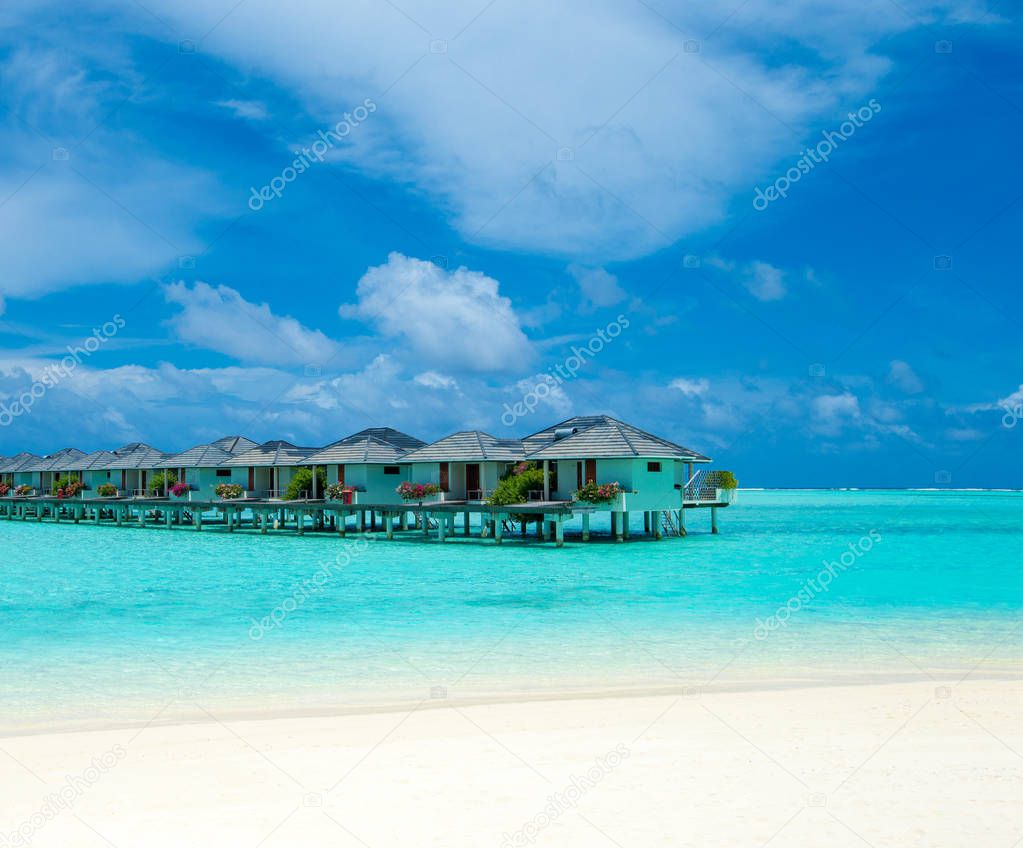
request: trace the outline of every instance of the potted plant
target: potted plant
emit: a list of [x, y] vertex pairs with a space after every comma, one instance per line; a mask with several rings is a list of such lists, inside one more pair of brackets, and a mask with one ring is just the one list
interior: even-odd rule
[[27, 497], [31, 495], [34, 490], [31, 486], [23, 484], [18, 486], [14, 489], [14, 495], [17, 497]]
[[244, 490], [240, 484], [234, 483], [220, 483], [215, 488], [215, 493], [221, 500], [232, 500], [242, 497]]
[[397, 494], [406, 502], [415, 501], [421, 502], [426, 498], [437, 494], [441, 491], [439, 486], [435, 484], [424, 484], [412, 483], [407, 481], [400, 484], [396, 489]]
[[326, 487], [325, 492], [327, 499], [331, 500], [340, 501], [346, 504], [352, 504], [354, 489], [339, 482]]
[[54, 482], [53, 493], [57, 498], [62, 499], [74, 498], [86, 488], [83, 482], [76, 478], [61, 477]]
[[171, 496], [175, 498], [183, 498], [187, 496], [191, 490], [191, 486], [182, 481], [171, 484], [169, 491]]
[[98, 495], [104, 498], [108, 498], [117, 496], [118, 490], [114, 484], [107, 482], [99, 485], [96, 489]]
[[618, 482], [599, 484], [594, 481], [589, 481], [582, 487], [574, 492], [574, 500], [597, 504], [610, 504], [619, 498], [623, 493], [622, 488]]
[[8, 483], [0, 481], [0, 497], [6, 497], [10, 493], [11, 487]]
[[714, 473], [714, 481], [716, 489], [716, 501], [723, 503], [732, 503], [736, 502], [738, 484], [737, 479], [731, 471], [719, 471]]

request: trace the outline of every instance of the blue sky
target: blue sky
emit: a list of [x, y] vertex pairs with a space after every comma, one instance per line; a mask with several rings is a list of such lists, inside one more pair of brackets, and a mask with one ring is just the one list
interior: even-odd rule
[[[574, 414], [608, 412], [704, 452], [752, 486], [1023, 486], [1023, 359], [1017, 238], [1023, 220], [1023, 179], [1015, 151], [1023, 121], [1023, 29], [1007, 3], [902, 0], [693, 3], [649, 2], [299, 2], [286, 7], [259, 0], [48, 3], [13, 0], [0, 12], [0, 454], [109, 447], [141, 439], [169, 452], [229, 433], [319, 446], [367, 426], [390, 425], [430, 440], [465, 427], [522, 436]], [[758, 209], [753, 199], [772, 186], [785, 190]], [[68, 367], [68, 345], [85, 351]]]

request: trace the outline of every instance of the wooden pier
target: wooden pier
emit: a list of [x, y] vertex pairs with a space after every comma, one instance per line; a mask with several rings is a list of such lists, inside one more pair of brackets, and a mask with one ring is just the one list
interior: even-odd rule
[[[249, 499], [205, 501], [190, 501], [162, 498], [103, 498], [9, 497], [0, 498], [0, 519], [28, 521], [123, 526], [239, 532], [333, 533], [343, 538], [348, 533], [381, 533], [388, 541], [400, 537], [418, 537], [442, 542], [458, 537], [488, 539], [499, 545], [508, 537], [533, 538], [562, 547], [567, 523], [579, 517], [581, 541], [591, 540], [590, 521], [598, 509], [575, 501], [534, 501], [497, 507], [473, 501], [443, 501], [408, 504], [346, 504], [334, 501], [312, 500], [290, 501]], [[703, 501], [681, 504], [678, 509], [643, 512], [643, 538], [686, 537], [686, 512], [691, 509], [711, 509], [711, 533], [718, 533], [717, 510], [729, 504]], [[635, 516], [624, 510], [611, 512], [610, 538], [622, 542], [639, 535], [634, 530]]]

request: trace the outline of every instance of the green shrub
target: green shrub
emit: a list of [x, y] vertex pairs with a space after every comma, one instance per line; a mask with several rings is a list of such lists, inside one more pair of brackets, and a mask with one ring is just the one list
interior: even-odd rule
[[160, 472], [154, 475], [150, 480], [148, 486], [148, 491], [153, 494], [164, 494], [165, 481], [168, 489], [177, 482], [176, 474], [171, 470], [166, 472]]
[[[313, 478], [311, 468], [300, 468], [296, 472], [289, 483], [285, 495], [285, 500], [298, 500], [311, 497]], [[317, 469], [318, 484], [317, 489], [318, 496], [322, 497], [328, 487], [325, 469]]]
[[532, 467], [524, 470], [520, 473], [510, 473], [501, 479], [488, 501], [489, 505], [500, 506], [527, 502], [529, 498], [529, 491], [543, 491], [543, 470]]
[[716, 488], [727, 489], [734, 489], [738, 488], [738, 481], [732, 472], [728, 471], [717, 471], [715, 481]]
[[112, 483], [101, 483], [96, 490], [101, 497], [108, 497], [116, 495], [118, 490], [116, 486]]

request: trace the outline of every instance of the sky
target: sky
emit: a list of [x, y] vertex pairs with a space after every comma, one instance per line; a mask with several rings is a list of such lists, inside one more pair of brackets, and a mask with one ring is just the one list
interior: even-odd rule
[[0, 9], [0, 454], [107, 448], [138, 440], [172, 452], [231, 433], [318, 447], [370, 426], [393, 426], [429, 441], [465, 428], [521, 437], [577, 414], [607, 413], [708, 455], [747, 486], [1023, 487], [1023, 316], [1017, 239], [1023, 220], [1023, 175], [1017, 152], [1023, 121], [1023, 27], [1013, 3], [991, 0], [733, 0], [683, 3], [672, 0], [349, 0], [278, 3], [267, 0], [7, 0]]

